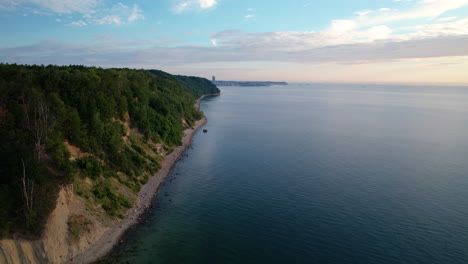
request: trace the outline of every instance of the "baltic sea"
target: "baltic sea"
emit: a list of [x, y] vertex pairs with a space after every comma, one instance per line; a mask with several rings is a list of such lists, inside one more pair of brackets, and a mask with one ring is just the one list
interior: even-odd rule
[[174, 168], [159, 191], [146, 223], [138, 225], [125, 236], [124, 243], [103, 262], [114, 263], [408, 263], [468, 263], [468, 87], [444, 87], [389, 85], [291, 84], [287, 86], [265, 87], [220, 87], [223, 95], [204, 99], [201, 107], [208, 119], [207, 132], [198, 131], [192, 146]]

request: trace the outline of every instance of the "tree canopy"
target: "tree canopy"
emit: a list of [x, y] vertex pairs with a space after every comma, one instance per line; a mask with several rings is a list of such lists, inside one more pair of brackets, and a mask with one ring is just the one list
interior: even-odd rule
[[[103, 204], [103, 208], [110, 214], [116, 213], [115, 204], [128, 208], [128, 202], [113, 192], [107, 179], [116, 178], [136, 192], [152, 173], [156, 172], [160, 166], [156, 158], [144, 150], [159, 144], [168, 150], [181, 144], [184, 128], [182, 119], [190, 126], [204, 115], [194, 107], [195, 99], [204, 94], [219, 93], [219, 89], [206, 79], [195, 77], [176, 76], [157, 70], [108, 69], [80, 66], [37, 66], [0, 64], [0, 201], [0, 236], [8, 236], [12, 231], [21, 230], [36, 233], [40, 231], [40, 225], [53, 207], [59, 184], [72, 182], [81, 177], [87, 177], [103, 183], [92, 190], [95, 199]], [[72, 157], [67, 144], [75, 146], [88, 155], [80, 158]], [[139, 132], [141, 138], [130, 135], [129, 128]]]

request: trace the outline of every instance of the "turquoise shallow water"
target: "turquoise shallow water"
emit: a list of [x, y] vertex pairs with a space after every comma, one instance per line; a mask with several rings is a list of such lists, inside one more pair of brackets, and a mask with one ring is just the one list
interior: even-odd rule
[[453, 87], [386, 86], [382, 85], [295, 84], [282, 87], [222, 87], [222, 96], [208, 98], [202, 102], [202, 109], [208, 118], [207, 133], [197, 132], [192, 147], [175, 167], [160, 190], [146, 223], [136, 227], [126, 235], [124, 245], [110, 255], [104, 262], [109, 263], [468, 263], [468, 88]]

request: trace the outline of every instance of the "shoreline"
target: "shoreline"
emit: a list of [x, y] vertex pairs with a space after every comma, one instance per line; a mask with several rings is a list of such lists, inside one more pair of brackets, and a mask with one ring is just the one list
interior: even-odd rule
[[[80, 254], [73, 257], [73, 260], [69, 260], [65, 263], [92, 263], [97, 261], [108, 255], [111, 251], [119, 242], [122, 236], [129, 228], [138, 223], [141, 215], [149, 208], [161, 185], [178, 160], [179, 160], [186, 149], [191, 145], [192, 139], [198, 129], [207, 123], [205, 115], [203, 118], [197, 121], [193, 127], [184, 130], [184, 135], [182, 140], [182, 144], [169, 154], [165, 156], [164, 161], [160, 170], [148, 180], [148, 181], [141, 189], [138, 194], [138, 199], [134, 206], [129, 211], [127, 215], [121, 220], [109, 227], [95, 243], [85, 251]], [[196, 100], [194, 107], [198, 110], [200, 110], [200, 103], [206, 96], [215, 96], [221, 94], [208, 94], [202, 96]]]
[[194, 105], [197, 110], [200, 110], [200, 105], [201, 99], [202, 101], [205, 97], [212, 96], [218, 96], [222, 94], [220, 93], [216, 93], [214, 94], [207, 94], [203, 95], [197, 99]]

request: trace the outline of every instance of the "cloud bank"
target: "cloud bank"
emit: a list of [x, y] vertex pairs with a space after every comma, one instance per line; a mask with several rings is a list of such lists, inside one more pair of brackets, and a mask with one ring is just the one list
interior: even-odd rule
[[[256, 64], [300, 64], [309, 68], [315, 65], [366, 65], [424, 60], [443, 61], [443, 66], [452, 65], [450, 57], [465, 61], [468, 56], [468, 18], [450, 15], [443, 15], [449, 11], [468, 5], [468, 0], [424, 0], [417, 2], [411, 1], [410, 9], [398, 10], [384, 7], [376, 9], [358, 10], [348, 19], [333, 19], [326, 28], [320, 31], [281, 31], [250, 33], [235, 29], [225, 30], [208, 34], [205, 46], [178, 42], [173, 36], [156, 35], [153, 40], [126, 42], [113, 37], [105, 37], [78, 43], [69, 43], [65, 41], [47, 40], [28, 46], [0, 48], [0, 61], [10, 63], [43, 64], [78, 64], [111, 67], [157, 68], [168, 67], [181, 67], [185, 65], [201, 65], [227, 65], [227, 63], [239, 65]], [[144, 18], [143, 12], [138, 5], [129, 6], [119, 3], [110, 7], [97, 7], [95, 0], [86, 0], [80, 3], [65, 0], [61, 6], [49, 7], [55, 0], [25, 0], [30, 4], [34, 1], [43, 8], [58, 13], [80, 13], [80, 17], [74, 21], [68, 22], [68, 26], [84, 26], [108, 24], [120, 25], [133, 22]], [[217, 0], [183, 0], [176, 3], [175, 11], [181, 13], [191, 10], [203, 10], [216, 7]], [[0, 7], [16, 8], [20, 3], [16, 0], [0, 0]], [[248, 8], [244, 19], [254, 18], [253, 9]], [[411, 20], [410, 26], [403, 27], [401, 21]]]
[[10, 9], [25, 5], [31, 5], [40, 8], [40, 9], [57, 13], [66, 13], [68, 14], [77, 12], [78, 13], [87, 13], [91, 11], [98, 6], [97, 0], [43, 0], [0, 0], [0, 8], [6, 9]]
[[[37, 64], [73, 64], [96, 65], [107, 67], [116, 67], [121, 66], [150, 68], [156, 65], [178, 65], [202, 63], [231, 62], [249, 62], [253, 61], [274, 62], [288, 62], [308, 64], [333, 63], [348, 64], [391, 62], [406, 59], [446, 57], [453, 56], [468, 56], [468, 35], [429, 38], [400, 41], [383, 41], [372, 43], [360, 43], [318, 46], [311, 48], [306, 48], [301, 45], [295, 49], [290, 47], [291, 42], [279, 37], [277, 42], [271, 42], [275, 37], [275, 33], [258, 36], [259, 42], [247, 44], [243, 41], [233, 40], [227, 45], [214, 42], [212, 47], [190, 46], [168, 47], [155, 45], [148, 47], [141, 47], [142, 44], [147, 45], [149, 43], [132, 43], [118, 42], [112, 39], [97, 40], [78, 44], [74, 44], [57, 41], [45, 41], [35, 45], [0, 49], [0, 57], [2, 62]], [[251, 40], [255, 36], [249, 36]]]
[[[60, 15], [67, 14], [76, 20], [66, 23], [67, 26], [79, 26], [111, 24], [117, 25], [121, 25], [139, 20], [144, 18], [143, 11], [136, 3], [131, 7], [122, 3], [118, 3], [111, 6], [104, 5], [104, 2], [96, 0], [0, 0], [0, 9], [12, 11], [22, 7], [24, 12], [30, 11], [35, 14], [45, 14], [47, 15], [56, 14]], [[62, 22], [61, 18], [58, 22]]]

